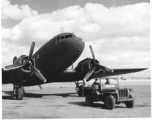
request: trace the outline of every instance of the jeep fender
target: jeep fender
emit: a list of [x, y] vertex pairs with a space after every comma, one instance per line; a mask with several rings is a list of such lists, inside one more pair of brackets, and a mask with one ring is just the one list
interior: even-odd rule
[[106, 92], [104, 93], [103, 94], [103, 101], [105, 101], [106, 97], [110, 95], [112, 95], [115, 99], [116, 101], [118, 96], [116, 92]]

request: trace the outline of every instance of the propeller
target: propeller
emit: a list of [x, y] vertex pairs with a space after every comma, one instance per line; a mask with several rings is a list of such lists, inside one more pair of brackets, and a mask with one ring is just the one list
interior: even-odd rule
[[33, 66], [31, 60], [33, 53], [35, 45], [35, 42], [32, 42], [31, 47], [29, 53], [28, 60], [23, 62], [21, 62], [22, 58], [21, 57], [16, 59], [13, 63], [13, 65], [9, 65], [4, 67], [4, 70], [11, 70], [24, 67], [26, 65], [28, 65], [31, 70], [41, 81], [46, 82], [46, 81], [45, 77], [41, 74], [39, 70]]
[[4, 67], [4, 70], [11, 70], [23, 67], [25, 65], [23, 64], [19, 65], [13, 64], [14, 65], [9, 65]]
[[44, 82], [46, 82], [46, 80], [44, 76], [34, 67], [31, 65], [30, 66], [30, 67], [32, 71], [33, 73], [34, 71], [34, 73], [38, 78]]
[[103, 66], [96, 62], [95, 57], [93, 50], [91, 46], [89, 46], [90, 48], [90, 50], [92, 54], [94, 62], [93, 63], [95, 68], [95, 66], [99, 66], [104, 72], [113, 72], [114, 70], [107, 67]]
[[35, 42], [32, 41], [32, 42], [29, 54], [28, 61], [30, 61], [33, 54], [34, 49], [35, 45]]
[[94, 53], [91, 45], [88, 47], [90, 47], [91, 55], [92, 53], [93, 62], [93, 66], [91, 70], [86, 74], [83, 80], [84, 86], [85, 86], [86, 81], [89, 81], [90, 76], [93, 74], [97, 66], [98, 66], [102, 69], [104, 73], [107, 72], [113, 72], [113, 70], [109, 68], [105, 67], [101, 65], [96, 61]]
[[90, 47], [89, 45], [92, 56], [94, 60], [95, 63], [95, 57], [91, 44]]
[[89, 45], [90, 49], [93, 59], [93, 64], [95, 68], [95, 65], [99, 65], [96, 61], [94, 53], [91, 45], [90, 46]]
[[84, 78], [83, 81], [84, 87], [87, 80], [88, 82], [88, 80], [93, 73], [95, 69], [95, 67], [87, 73]]
[[91, 45], [89, 46], [90, 48], [90, 50], [93, 58], [93, 62], [94, 66], [93, 64], [94, 68], [93, 66], [92, 70], [89, 71], [85, 76], [83, 80], [84, 87], [87, 80], [88, 82], [88, 80], [95, 70], [95, 64], [96, 64], [95, 60], [95, 56]]

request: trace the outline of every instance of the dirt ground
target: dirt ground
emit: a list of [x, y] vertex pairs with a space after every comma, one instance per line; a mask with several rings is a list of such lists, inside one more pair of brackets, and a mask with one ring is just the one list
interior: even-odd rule
[[52, 118], [129, 118], [144, 118], [151, 117], [151, 84], [150, 80], [144, 80], [146, 81], [141, 80], [137, 81], [133, 80], [135, 81], [124, 81], [120, 82], [121, 87], [133, 88], [134, 90], [132, 94], [135, 98], [135, 107], [133, 108], [126, 108], [125, 104], [116, 105], [115, 109], [111, 110], [107, 110], [102, 102], [97, 102], [91, 107], [86, 106], [84, 97], [78, 97], [78, 96], [75, 91], [75, 84], [73, 83], [52, 83], [44, 85], [42, 85], [43, 89], [44, 90], [40, 90], [38, 86], [24, 88], [26, 93], [24, 99], [20, 101], [16, 100], [12, 93], [12, 86], [11, 84], [7, 85], [2, 85], [2, 118], [5, 119], [27, 119], [29, 118], [34, 119], [41, 118], [39, 119]]

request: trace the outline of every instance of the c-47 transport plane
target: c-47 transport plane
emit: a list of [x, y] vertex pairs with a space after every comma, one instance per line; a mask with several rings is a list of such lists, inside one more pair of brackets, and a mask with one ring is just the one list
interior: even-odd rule
[[91, 53], [93, 58], [87, 58], [79, 62], [77, 66], [71, 71], [67, 71], [67, 67], [68, 69], [80, 56], [83, 51], [85, 44], [82, 40], [83, 39], [79, 38], [72, 33], [61, 33], [53, 38], [47, 42], [39, 49], [33, 54], [35, 44], [33, 41], [30, 49], [29, 56], [23, 55], [17, 58], [16, 56], [14, 57], [12, 65], [6, 66], [2, 69], [2, 84], [6, 84], [11, 83], [14, 85], [14, 94], [16, 94], [16, 99], [18, 100], [22, 100], [24, 95], [24, 87], [29, 86], [39, 85], [41, 87], [40, 85], [45, 83], [58, 82], [75, 82], [78, 89], [80, 89], [78, 80], [79, 81], [83, 81], [85, 86], [85, 82], [90, 80], [94, 78], [99, 78], [103, 77], [116, 75], [129, 73], [141, 71], [146, 69], [147, 68], [129, 69], [111, 69], [104, 66], [100, 65], [99, 61], [95, 59], [95, 56], [92, 47], [90, 46]]

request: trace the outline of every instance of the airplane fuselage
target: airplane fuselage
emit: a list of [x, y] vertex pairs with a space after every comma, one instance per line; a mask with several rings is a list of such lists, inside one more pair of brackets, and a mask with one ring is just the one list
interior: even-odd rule
[[[52, 82], [61, 82], [66, 80], [68, 81], [70, 80], [69, 76], [67, 76], [66, 72], [64, 75], [62, 74], [64, 70], [65, 70], [72, 65], [71, 64], [75, 62], [79, 57], [83, 51], [85, 45], [81, 38], [77, 38], [74, 34], [70, 33], [63, 33], [56, 36], [47, 42], [37, 51], [35, 53], [32, 57], [35, 62], [35, 67], [40, 70], [40, 72], [44, 75], [47, 80], [47, 83]], [[31, 85], [31, 81], [33, 85], [38, 84], [42, 84], [42, 82], [41, 81], [33, 80], [31, 79], [34, 79], [33, 74], [25, 83], [25, 85]]]
[[[84, 48], [84, 43], [81, 38], [77, 38], [74, 34], [68, 33], [63, 33], [61, 34], [56, 36], [43, 45], [33, 56], [33, 60], [34, 59], [36, 64], [36, 68], [37, 68], [43, 72], [44, 71], [50, 73], [50, 74], [53, 73], [61, 72], [68, 68], [71, 64], [71, 63], [76, 61], [78, 59], [82, 52]], [[72, 36], [68, 38], [64, 38], [67, 36], [70, 36], [70, 35]], [[64, 37], [63, 39], [60, 38]]]

